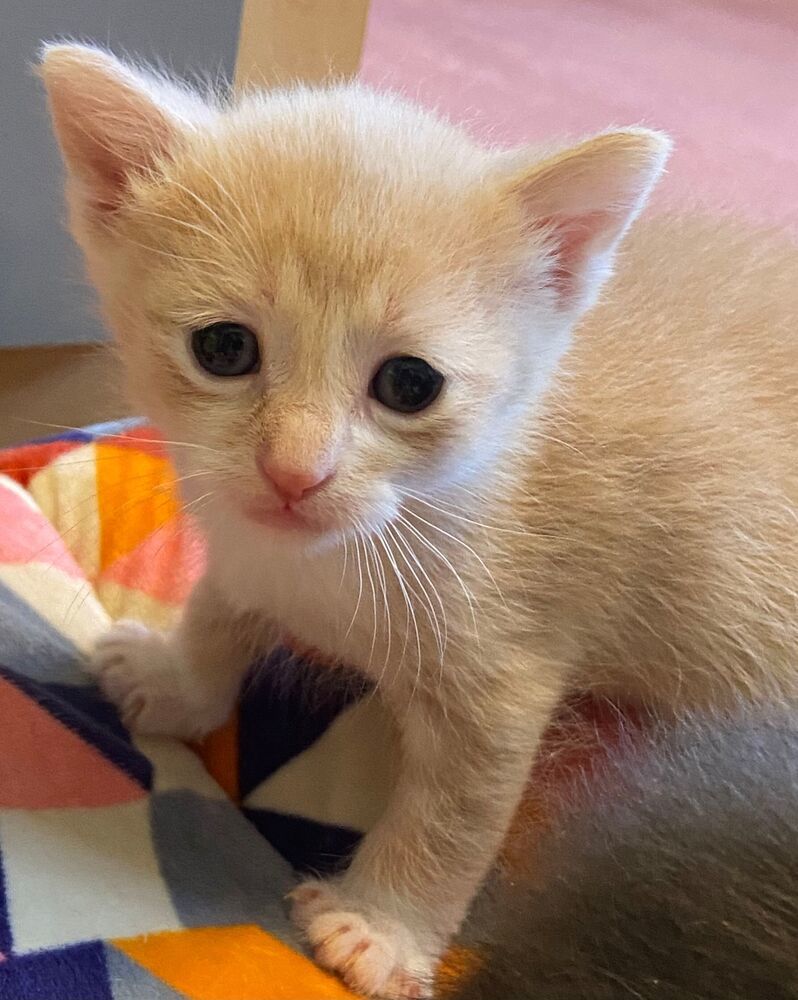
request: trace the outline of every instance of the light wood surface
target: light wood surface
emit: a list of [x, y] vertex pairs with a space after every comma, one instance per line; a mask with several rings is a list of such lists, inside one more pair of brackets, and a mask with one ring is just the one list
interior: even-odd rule
[[279, 86], [299, 81], [311, 83], [354, 75], [359, 67], [369, 4], [368, 0], [243, 0], [235, 81], [238, 88], [255, 85]]
[[58, 432], [51, 424], [78, 426], [128, 415], [129, 410], [122, 400], [119, 366], [109, 348], [103, 345], [62, 345], [49, 347], [0, 348], [0, 447]]

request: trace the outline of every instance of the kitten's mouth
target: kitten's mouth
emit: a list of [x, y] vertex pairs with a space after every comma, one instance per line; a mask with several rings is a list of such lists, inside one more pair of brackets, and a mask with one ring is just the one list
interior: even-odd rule
[[245, 506], [244, 510], [249, 519], [267, 527], [293, 531], [315, 532], [319, 530], [302, 512], [295, 507], [287, 504], [281, 507], [270, 505], [257, 501], [250, 501]]

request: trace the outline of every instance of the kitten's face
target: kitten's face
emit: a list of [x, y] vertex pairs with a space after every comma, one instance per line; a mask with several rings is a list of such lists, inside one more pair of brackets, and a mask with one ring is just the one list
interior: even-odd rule
[[[532, 228], [503, 156], [481, 150], [459, 132], [400, 102], [353, 88], [253, 100], [223, 114], [169, 91], [137, 80], [94, 51], [63, 47], [52, 50], [48, 83], [57, 129], [70, 167], [72, 222], [126, 363], [133, 390], [173, 446], [186, 495], [213, 516], [308, 541], [359, 529], [377, 530], [395, 516], [406, 493], [435, 494], [455, 481], [490, 495], [490, 470], [517, 422], [539, 395], [564, 345], [585, 289], [571, 288], [576, 262], [552, 255], [553, 211]], [[112, 90], [124, 84], [121, 119], [130, 143], [130, 116], [144, 115], [142, 148], [119, 152], [108, 133], [108, 95], [93, 115], [84, 107], [95, 99], [86, 89], [87, 61]], [[81, 72], [64, 106], [65, 70], [82, 58]], [[102, 133], [88, 148], [86, 116]], [[571, 254], [581, 231], [570, 227], [564, 239]]]
[[[213, 492], [213, 507], [271, 530], [322, 533], [361, 524], [376, 527], [394, 515], [404, 489], [427, 492], [455, 477], [466, 478], [485, 467], [502, 442], [512, 405], [528, 393], [531, 357], [506, 289], [513, 276], [507, 262], [495, 260], [500, 239], [490, 240], [484, 217], [495, 213], [474, 188], [453, 178], [409, 178], [386, 157], [371, 157], [350, 138], [326, 137], [323, 156], [312, 150], [317, 134], [295, 135], [289, 127], [278, 151], [256, 133], [241, 143], [231, 127], [231, 141], [175, 159], [164, 180], [143, 186], [116, 219], [111, 274], [99, 282], [138, 396], [169, 438], [201, 446], [175, 449], [189, 497]], [[287, 504], [263, 468], [303, 472], [326, 483]]]
[[[487, 238], [474, 223], [481, 207], [472, 192], [437, 190], [435, 184], [392, 185], [387, 163], [369, 170], [343, 156], [338, 164], [310, 162], [303, 151], [288, 172], [261, 142], [240, 149], [235, 162], [178, 162], [168, 183], [143, 191], [121, 227], [123, 236], [175, 255], [119, 252], [120, 273], [127, 275], [108, 300], [137, 392], [168, 437], [203, 446], [175, 449], [184, 475], [214, 470], [184, 482], [190, 497], [214, 491], [213, 506], [275, 530], [323, 532], [364, 524], [375, 528], [393, 516], [405, 490], [430, 492], [454, 478], [467, 479], [486, 467], [503, 442], [512, 405], [529, 394], [530, 366], [551, 367], [544, 357], [532, 358], [505, 287], [511, 276], [478, 243]], [[327, 482], [288, 507], [263, 471], [264, 456], [280, 469], [302, 470]], [[224, 348], [251, 373], [217, 375], [208, 348]], [[208, 325], [238, 323], [239, 330]], [[546, 316], [525, 318], [545, 326]], [[220, 177], [227, 195], [210, 178]]]

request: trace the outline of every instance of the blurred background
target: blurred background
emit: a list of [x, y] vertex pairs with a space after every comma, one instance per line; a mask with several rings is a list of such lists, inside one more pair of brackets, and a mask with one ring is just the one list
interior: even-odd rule
[[677, 150], [656, 204], [740, 213], [755, 222], [798, 228], [798, 8], [797, 0], [371, 0], [68, 0], [0, 0], [0, 442], [31, 436], [31, 428], [12, 425], [23, 413], [62, 411], [65, 423], [118, 415], [123, 404], [107, 398], [114, 373], [91, 346], [104, 338], [76, 253], [64, 231], [60, 164], [49, 130], [42, 94], [30, 68], [41, 39], [64, 37], [92, 40], [188, 74], [276, 84], [294, 78], [321, 79], [330, 71], [359, 74], [373, 86], [394, 88], [463, 122], [478, 136], [504, 146], [640, 122], [672, 132]]

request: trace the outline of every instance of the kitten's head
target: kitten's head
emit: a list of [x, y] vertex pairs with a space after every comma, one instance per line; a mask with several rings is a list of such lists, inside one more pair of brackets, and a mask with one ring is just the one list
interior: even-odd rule
[[639, 129], [608, 133], [547, 157], [480, 149], [461, 131], [409, 104], [355, 85], [251, 95], [224, 106], [88, 47], [61, 45], [45, 48], [41, 69], [66, 166], [72, 226], [125, 361], [133, 392], [167, 437], [193, 446], [174, 448], [189, 496], [207, 498], [215, 515], [259, 523], [265, 530], [316, 539], [360, 526], [375, 528], [393, 516], [407, 491], [428, 493], [488, 476], [519, 422], [541, 394], [581, 313], [591, 305], [611, 268], [615, 249], [661, 171], [670, 144], [662, 135]]

